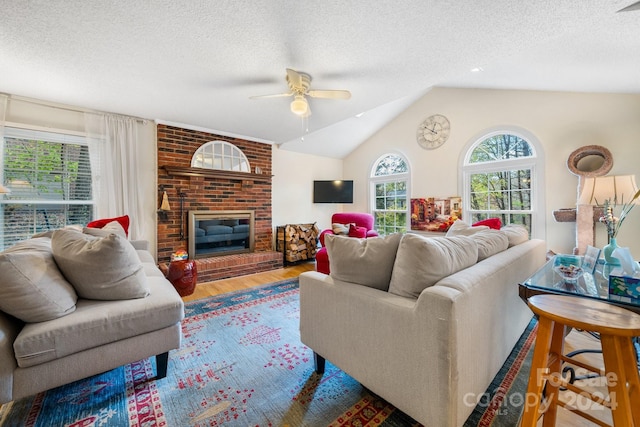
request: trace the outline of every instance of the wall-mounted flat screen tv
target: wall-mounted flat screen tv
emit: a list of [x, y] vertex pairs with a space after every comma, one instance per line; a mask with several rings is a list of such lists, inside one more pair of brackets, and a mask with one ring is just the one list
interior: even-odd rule
[[353, 203], [353, 180], [347, 180], [319, 181], [314, 181], [313, 196], [313, 203]]

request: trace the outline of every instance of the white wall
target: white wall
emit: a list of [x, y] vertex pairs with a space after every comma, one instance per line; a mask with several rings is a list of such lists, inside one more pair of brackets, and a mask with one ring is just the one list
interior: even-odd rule
[[[81, 108], [77, 108], [55, 104], [45, 105], [44, 101], [33, 100], [17, 97], [11, 97], [9, 101], [5, 120], [8, 126], [15, 124], [53, 132], [69, 132], [77, 134], [84, 134], [85, 129], [84, 116]], [[137, 185], [140, 191], [146, 214], [142, 221], [143, 235], [145, 239], [149, 240], [151, 253], [156, 254], [157, 214], [157, 150], [155, 125], [152, 120], [144, 123], [139, 122], [137, 126], [139, 141], [138, 153], [146, 153], [140, 159], [137, 166], [144, 177]]]
[[[434, 88], [409, 108], [344, 159], [344, 179], [354, 179], [356, 192], [354, 210], [368, 211], [368, 190], [366, 184], [371, 166], [382, 154], [392, 151], [400, 152], [409, 158], [411, 166], [411, 197], [459, 195], [461, 175], [458, 170], [459, 158], [465, 146], [486, 131], [501, 126], [515, 126], [526, 130], [535, 136], [543, 146], [545, 163], [546, 237], [548, 248], [560, 253], [571, 252], [575, 244], [575, 223], [556, 223], [551, 213], [554, 209], [575, 207], [578, 178], [569, 172], [565, 162], [573, 150], [585, 145], [595, 144], [604, 146], [612, 152], [614, 164], [609, 174], [636, 174], [640, 183], [640, 95], [593, 94], [501, 90]], [[425, 118], [436, 113], [445, 115], [451, 122], [450, 139], [437, 150], [424, 150], [416, 143], [416, 128]], [[630, 247], [635, 258], [640, 258], [640, 207], [631, 213], [618, 238], [619, 245]], [[601, 247], [607, 243], [603, 225], [597, 224], [597, 246]]]
[[291, 223], [300, 223], [317, 222], [318, 229], [322, 230], [331, 226], [331, 217], [333, 213], [351, 209], [352, 205], [330, 204], [314, 204], [312, 198], [313, 180], [328, 180], [343, 179], [343, 161], [338, 159], [317, 156], [298, 153], [274, 146], [273, 151], [272, 164], [274, 176], [272, 180], [272, 214], [274, 227]]

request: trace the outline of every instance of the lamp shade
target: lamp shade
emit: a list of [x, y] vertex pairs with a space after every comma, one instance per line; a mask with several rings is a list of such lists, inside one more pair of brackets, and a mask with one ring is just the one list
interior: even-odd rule
[[4, 194], [12, 192], [11, 191], [10, 189], [0, 184], [0, 194]]
[[303, 95], [295, 95], [294, 99], [290, 105], [291, 111], [295, 114], [299, 116], [305, 116], [308, 110], [308, 103]]
[[605, 176], [586, 178], [578, 200], [578, 205], [602, 205], [607, 199], [611, 203], [618, 205], [630, 202], [638, 191], [635, 179], [635, 175], [621, 175], [619, 176]]

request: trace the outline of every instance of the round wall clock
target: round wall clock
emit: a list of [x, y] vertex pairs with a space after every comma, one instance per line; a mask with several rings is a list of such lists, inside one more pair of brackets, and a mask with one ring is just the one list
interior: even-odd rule
[[447, 141], [450, 131], [450, 124], [448, 119], [442, 115], [436, 114], [425, 119], [418, 127], [416, 136], [418, 144], [425, 149], [434, 149], [439, 147]]

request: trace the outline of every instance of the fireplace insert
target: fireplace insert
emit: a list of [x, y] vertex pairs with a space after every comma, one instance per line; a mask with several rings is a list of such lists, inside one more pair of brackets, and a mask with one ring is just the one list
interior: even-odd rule
[[189, 211], [188, 222], [188, 241], [190, 258], [201, 258], [241, 253], [253, 252], [255, 243], [254, 232], [254, 211]]

